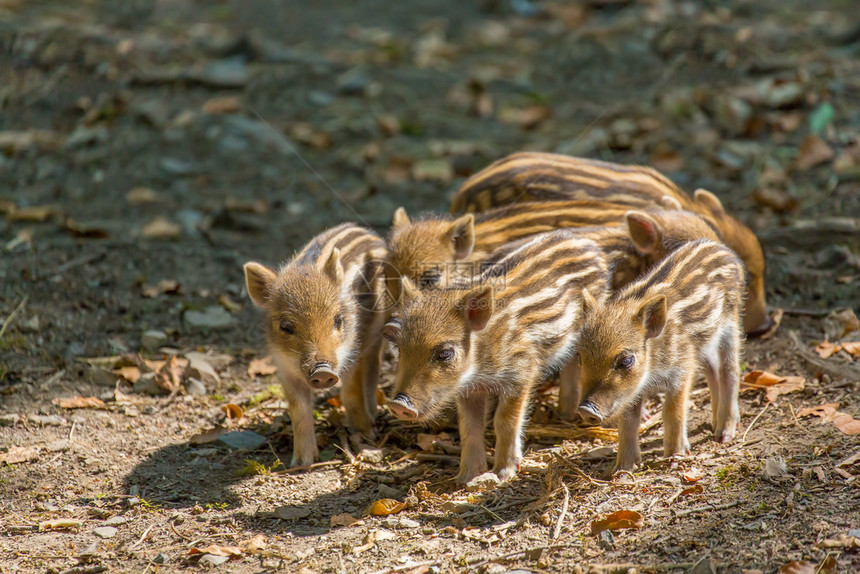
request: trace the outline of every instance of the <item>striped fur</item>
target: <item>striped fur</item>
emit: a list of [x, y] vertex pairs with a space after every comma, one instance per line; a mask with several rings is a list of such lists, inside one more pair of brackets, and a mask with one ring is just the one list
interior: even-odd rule
[[747, 270], [747, 290], [744, 317], [744, 328], [749, 335], [754, 336], [768, 330], [772, 323], [767, 313], [765, 294], [765, 261], [759, 241], [749, 228], [725, 212], [719, 198], [707, 191], [698, 189], [692, 198], [667, 178], [652, 168], [640, 166], [629, 166], [556, 154], [532, 152], [521, 152], [504, 157], [468, 179], [459, 190], [452, 204], [451, 213], [480, 212], [500, 206], [523, 202], [567, 200], [600, 200], [615, 203], [623, 207], [641, 209], [662, 205], [666, 196], [676, 199], [681, 207], [704, 218], [717, 229], [720, 239], [735, 251], [743, 261]]
[[451, 402], [458, 401], [463, 450], [458, 481], [466, 482], [486, 469], [484, 443], [484, 409], [491, 394], [499, 399], [495, 417], [496, 446], [494, 471], [504, 480], [516, 473], [522, 454], [521, 437], [532, 389], [551, 370], [562, 368], [575, 352], [581, 320], [581, 295], [584, 289], [600, 301], [608, 294], [609, 272], [598, 245], [567, 230], [559, 230], [510, 244], [489, 258], [489, 263], [478, 277], [443, 289], [417, 290], [408, 279], [403, 279], [403, 293], [396, 319], [386, 325], [386, 336], [394, 340], [401, 352], [395, 380], [395, 396], [389, 404], [396, 416], [424, 421], [435, 419]]
[[[599, 245], [612, 271], [612, 288], [619, 288], [632, 280], [682, 242], [701, 238], [718, 239], [714, 228], [701, 218], [689, 212], [677, 210], [652, 210], [645, 212], [633, 212], [616, 204], [600, 201], [561, 201], [529, 203], [498, 208], [474, 216], [468, 215], [453, 221], [443, 216], [436, 216], [411, 222], [401, 209], [387, 240], [389, 247], [388, 263], [420, 287], [444, 287], [462, 275], [476, 275], [487, 256], [507, 243], [550, 230], [562, 228], [578, 228], [577, 233], [594, 241]], [[469, 247], [458, 249], [457, 239]]]
[[666, 455], [690, 452], [686, 429], [686, 403], [691, 385], [700, 367], [704, 367], [711, 394], [713, 427], [716, 439], [726, 443], [734, 437], [739, 418], [738, 403], [740, 328], [744, 273], [742, 263], [732, 251], [720, 243], [702, 240], [681, 246], [641, 278], [615, 293], [603, 304], [584, 295], [585, 320], [578, 349], [581, 360], [582, 403], [579, 410], [586, 422], [618, 421], [620, 438], [616, 468], [628, 470], [642, 462], [637, 439], [643, 401], [661, 390], [666, 393], [663, 415], [664, 427], [664, 450]]
[[254, 262], [245, 264], [246, 283], [251, 300], [265, 311], [268, 344], [277, 365], [289, 407], [294, 437], [293, 466], [311, 464], [318, 454], [313, 428], [312, 393], [319, 385], [344, 380], [342, 395], [349, 426], [371, 436], [376, 409], [375, 393], [379, 367], [380, 328], [385, 319], [382, 313], [374, 311], [383, 286], [377, 271], [378, 264], [386, 255], [384, 243], [376, 233], [351, 223], [346, 223], [324, 232], [313, 239], [289, 261], [276, 271]]

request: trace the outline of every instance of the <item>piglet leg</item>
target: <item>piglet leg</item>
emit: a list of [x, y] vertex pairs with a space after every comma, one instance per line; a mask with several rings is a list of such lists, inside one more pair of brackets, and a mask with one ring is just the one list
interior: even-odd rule
[[318, 452], [314, 430], [312, 389], [300, 379], [288, 377], [281, 381], [288, 404], [288, 410], [290, 415], [293, 433], [294, 447], [290, 467], [311, 465], [318, 456]]
[[687, 402], [692, 380], [692, 376], [686, 376], [674, 382], [666, 392], [665, 401], [663, 409], [664, 439], [664, 456], [670, 456], [677, 454], [689, 454], [690, 446], [687, 434]]
[[498, 475], [501, 480], [509, 480], [517, 473], [523, 456], [522, 439], [523, 430], [526, 418], [526, 412], [528, 405], [529, 389], [527, 388], [516, 394], [500, 396], [494, 419], [494, 426], [496, 435], [495, 462], [493, 471]]
[[484, 435], [487, 394], [478, 392], [462, 397], [458, 402], [458, 409], [461, 445], [460, 468], [456, 480], [460, 484], [466, 484], [473, 478], [487, 471], [486, 452]]
[[641, 453], [639, 445], [639, 429], [641, 418], [642, 406], [641, 402], [636, 402], [621, 415], [618, 428], [619, 434], [619, 442], [617, 456], [614, 471], [625, 470], [632, 470], [641, 464]]

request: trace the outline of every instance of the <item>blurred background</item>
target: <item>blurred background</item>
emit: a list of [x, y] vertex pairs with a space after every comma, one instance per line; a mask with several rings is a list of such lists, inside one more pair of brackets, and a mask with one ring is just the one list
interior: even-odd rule
[[0, 212], [0, 318], [21, 310], [0, 341], [0, 384], [10, 388], [37, 380], [77, 357], [114, 354], [165, 345], [184, 347], [215, 344], [237, 351], [263, 345], [259, 317], [245, 295], [241, 266], [248, 259], [276, 265], [323, 228], [351, 219], [385, 232], [397, 205], [410, 211], [443, 210], [462, 180], [497, 158], [518, 150], [550, 151], [656, 167], [690, 192], [701, 186], [719, 194], [727, 208], [761, 235], [768, 259], [768, 296], [770, 304], [810, 311], [857, 305], [860, 198], [860, 16], [855, 0], [752, 0], [748, 1], [590, 0], [562, 2], [516, 0], [315, 2], [151, 0], [79, 1], [0, 0]]

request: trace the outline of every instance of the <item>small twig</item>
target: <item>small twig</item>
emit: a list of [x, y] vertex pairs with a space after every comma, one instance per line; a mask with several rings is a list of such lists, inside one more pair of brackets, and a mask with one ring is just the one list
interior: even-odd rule
[[494, 557], [483, 559], [480, 557], [476, 557], [470, 560], [466, 560], [468, 565], [473, 568], [477, 568], [491, 562], [494, 562], [509, 559], [521, 555], [529, 554], [536, 551], [551, 550], [562, 548], [568, 546], [567, 544], [557, 544], [553, 545], [545, 545], [512, 552]]
[[97, 252], [83, 255], [72, 259], [54, 269], [55, 270], [39, 277], [39, 279], [45, 279], [66, 272], [73, 268], [93, 262], [106, 256], [106, 251], [99, 251]]
[[332, 460], [328, 461], [324, 461], [318, 462], [308, 465], [294, 467], [276, 471], [273, 472], [273, 474], [286, 474], [328, 466], [331, 466], [343, 464], [343, 461], [339, 460]]
[[169, 522], [171, 529], [176, 535], [183, 539], [187, 541], [191, 540], [191, 538], [187, 536], [184, 535], [177, 530], [173, 522]]
[[459, 456], [447, 455], [436, 454], [422, 453], [418, 453], [415, 458], [419, 461], [432, 462], [440, 462], [454, 464], [458, 464], [460, 460]]
[[675, 518], [684, 517], [695, 514], [708, 511], [717, 511], [732, 508], [741, 504], [741, 500], [736, 500], [728, 503], [717, 505], [706, 505], [685, 510], [677, 511], [674, 515]]
[[102, 565], [96, 565], [94, 566], [75, 566], [62, 571], [58, 574], [96, 574], [107, 571], [109, 567]]
[[144, 532], [140, 538], [132, 547], [132, 549], [133, 549], [141, 545], [145, 540], [149, 534], [152, 529], [158, 524], [156, 523], [152, 523]]
[[746, 438], [748, 434], [755, 424], [768, 408], [771, 403], [767, 402], [765, 406], [753, 420], [747, 428], [742, 436], [741, 442], [744, 443], [746, 442]]
[[492, 508], [492, 512], [490, 509], [480, 506], [478, 510], [469, 511], [458, 516], [463, 519], [480, 514], [485, 511], [491, 514], [514, 506], [527, 504], [535, 501], [539, 499], [538, 497], [530, 497], [532, 498], [523, 499], [509, 502]]
[[71, 442], [73, 441], [73, 437], [76, 426], [77, 421], [73, 421], [73, 422], [68, 435], [68, 441]]
[[787, 403], [787, 407], [788, 406], [794, 420], [796, 426], [799, 427], [801, 426], [799, 420], [795, 411], [791, 403]]
[[561, 511], [551, 537], [553, 541], [557, 540], [561, 532], [563, 522], [568, 510], [570, 493], [567, 485], [562, 482], [562, 486], [564, 495]]
[[0, 327], [0, 338], [1, 340], [5, 332], [8, 327], [12, 322], [15, 317], [22, 309], [26, 303], [28, 299], [28, 295], [25, 295], [22, 300], [11, 313], [4, 321], [2, 327]]

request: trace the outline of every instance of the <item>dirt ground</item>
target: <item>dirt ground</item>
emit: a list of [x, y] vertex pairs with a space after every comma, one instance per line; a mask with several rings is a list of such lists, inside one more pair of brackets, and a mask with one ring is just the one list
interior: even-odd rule
[[[527, 2], [341, 1], [318, 2], [102, 0], [79, 2], [0, 0], [0, 244], [0, 572], [174, 572], [211, 567], [224, 572], [661, 572], [859, 572], [860, 554], [860, 384], [855, 311], [860, 310], [860, 17], [855, 0]], [[745, 342], [744, 369], [778, 374], [771, 388], [750, 387], [741, 396], [741, 436], [726, 446], [711, 441], [707, 390], [701, 380], [691, 402], [691, 457], [662, 460], [659, 417], [644, 432], [645, 469], [611, 478], [612, 435], [558, 424], [552, 385], [538, 393], [523, 471], [510, 483], [470, 493], [454, 486], [456, 430], [406, 426], [379, 409], [377, 445], [361, 444], [343, 433], [336, 389], [319, 398], [316, 424], [324, 462], [304, 472], [286, 471], [292, 440], [274, 378], [258, 360], [265, 355], [261, 319], [244, 292], [241, 264], [251, 259], [275, 265], [324, 227], [352, 219], [384, 232], [395, 208], [442, 210], [465, 177], [507, 153], [528, 148], [655, 166], [690, 191], [705, 186], [761, 236], [768, 262], [768, 304], [785, 312], [773, 337]], [[594, 523], [620, 510], [638, 527], [593, 534]], [[216, 442], [218, 429], [253, 431], [251, 450]], [[406, 508], [385, 518], [366, 513], [378, 499], [397, 499]], [[77, 396], [98, 398], [87, 405], [57, 402]]]

